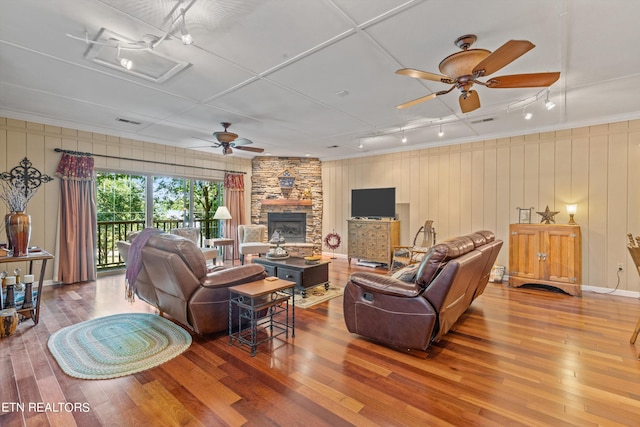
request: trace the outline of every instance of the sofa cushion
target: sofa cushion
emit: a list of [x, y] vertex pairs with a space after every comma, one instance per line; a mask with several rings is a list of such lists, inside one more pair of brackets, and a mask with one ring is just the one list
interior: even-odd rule
[[494, 241], [495, 241], [495, 233], [491, 231], [487, 230], [479, 230], [481, 231], [476, 231], [477, 234], [480, 234], [484, 236], [486, 240], [486, 243], [490, 243]]
[[244, 234], [243, 243], [262, 242], [263, 240], [263, 234], [264, 226], [260, 225], [246, 225], [244, 228]]
[[148, 240], [147, 245], [164, 251], [177, 254], [187, 265], [198, 279], [202, 279], [207, 273], [206, 261], [202, 252], [198, 246], [193, 242], [183, 237], [171, 234], [161, 234], [153, 236]]
[[477, 248], [486, 244], [488, 242], [487, 241], [484, 235], [480, 233], [476, 232], [465, 236], [471, 238], [474, 244], [474, 247]]
[[429, 284], [449, 260], [453, 259], [472, 251], [475, 247], [472, 239], [466, 236], [462, 236], [442, 242], [432, 247], [421, 262], [417, 272], [416, 283], [424, 287], [428, 286]]

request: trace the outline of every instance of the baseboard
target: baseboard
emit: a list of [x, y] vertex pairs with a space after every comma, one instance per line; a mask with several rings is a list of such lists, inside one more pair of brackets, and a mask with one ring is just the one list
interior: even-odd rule
[[[640, 292], [635, 291], [621, 290], [616, 290], [609, 288], [599, 287], [587, 285], [581, 285], [582, 292], [589, 292], [619, 296], [635, 298], [640, 298]], [[509, 280], [509, 276], [505, 275], [503, 278], [503, 282], [508, 286]]]
[[635, 298], [640, 298], [640, 292], [634, 291], [622, 290], [618, 290], [607, 288], [598, 287], [586, 285], [582, 285], [583, 292], [589, 292], [619, 296]]

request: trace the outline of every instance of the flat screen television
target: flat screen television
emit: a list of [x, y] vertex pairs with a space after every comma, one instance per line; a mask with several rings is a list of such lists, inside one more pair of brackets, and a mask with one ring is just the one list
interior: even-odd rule
[[352, 189], [351, 202], [351, 213], [352, 217], [378, 218], [388, 217], [393, 218], [396, 214], [395, 199], [396, 191], [395, 187], [391, 188], [380, 188], [358, 189]]

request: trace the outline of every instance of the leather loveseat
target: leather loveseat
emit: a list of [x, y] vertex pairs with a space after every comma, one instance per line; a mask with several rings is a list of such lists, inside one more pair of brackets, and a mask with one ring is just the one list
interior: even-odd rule
[[502, 240], [496, 240], [493, 231], [479, 231], [475, 233], [446, 240], [430, 248], [421, 263], [415, 267], [415, 278], [407, 282], [390, 276], [367, 272], [357, 272], [352, 274], [345, 288], [344, 299], [344, 318], [349, 331], [389, 346], [404, 350], [426, 350], [432, 342], [437, 342], [447, 333], [475, 299], [482, 294], [488, 282], [491, 269], [502, 246]]
[[[202, 252], [196, 244], [186, 238], [170, 234], [157, 234], [150, 237], [141, 251], [141, 269], [135, 281], [135, 290], [138, 297], [198, 334], [208, 334], [227, 330], [229, 325], [229, 287], [262, 279], [267, 276], [262, 266], [255, 264], [225, 268], [221, 266], [208, 269]], [[119, 251], [126, 253], [130, 246], [129, 242], [118, 242]], [[232, 317], [237, 320], [237, 314]]]

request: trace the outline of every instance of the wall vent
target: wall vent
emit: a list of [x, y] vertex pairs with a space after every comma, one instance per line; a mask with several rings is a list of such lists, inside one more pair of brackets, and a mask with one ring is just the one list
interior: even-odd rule
[[116, 120], [117, 121], [129, 124], [137, 125], [141, 125], [141, 122], [136, 121], [118, 117]]
[[481, 123], [488, 122], [495, 120], [495, 118], [484, 118], [486, 119], [482, 119], [471, 121], [471, 124], [477, 124]]

